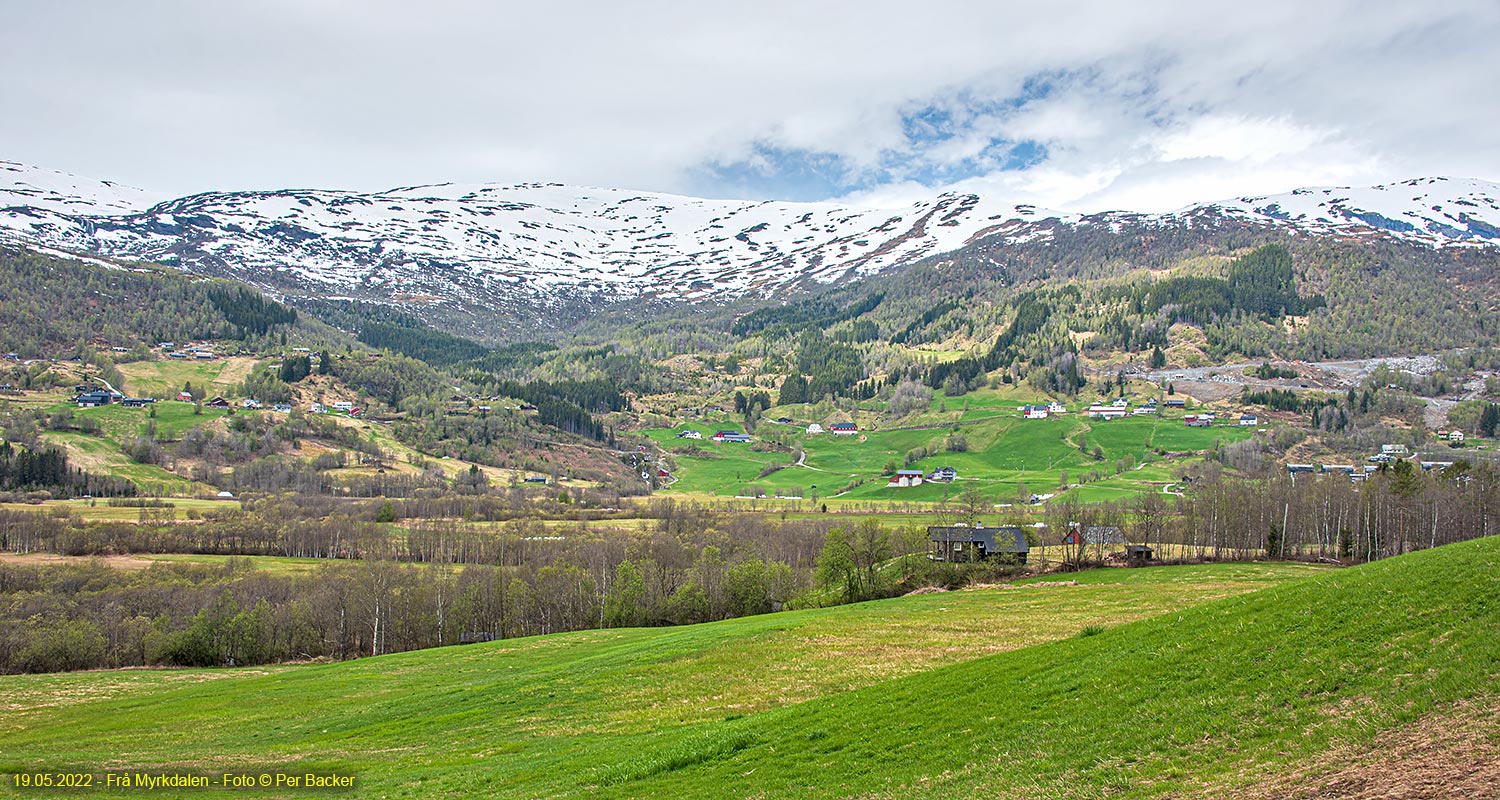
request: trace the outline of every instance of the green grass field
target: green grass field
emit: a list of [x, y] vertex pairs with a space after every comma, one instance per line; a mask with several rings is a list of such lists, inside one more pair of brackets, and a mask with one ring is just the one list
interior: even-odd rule
[[187, 480], [153, 464], [139, 464], [129, 459], [120, 449], [118, 444], [110, 439], [78, 433], [58, 432], [47, 432], [42, 436], [47, 442], [65, 448], [71, 465], [96, 474], [108, 475], [132, 481], [142, 493], [169, 496], [195, 496], [212, 495], [215, 491], [212, 487]]
[[126, 407], [119, 404], [76, 410], [76, 416], [91, 418], [99, 424], [101, 433], [119, 445], [145, 433], [148, 422], [154, 422], [159, 435], [170, 439], [179, 437], [189, 429], [226, 415], [226, 411], [203, 408], [201, 413], [195, 413], [195, 404], [173, 401], [164, 401], [144, 407]]
[[227, 395], [246, 379], [256, 359], [236, 357], [208, 361], [188, 360], [167, 360], [134, 362], [117, 365], [119, 370], [126, 380], [125, 387], [116, 387], [123, 393], [142, 397], [171, 398], [189, 382], [196, 387], [203, 387], [211, 397], [216, 394]]
[[[677, 480], [668, 491], [688, 495], [734, 497], [753, 486], [771, 496], [845, 498], [858, 501], [940, 503], [958, 494], [968, 480], [976, 483], [991, 501], [1012, 502], [1024, 487], [1027, 493], [1057, 493], [1064, 479], [1077, 484], [1086, 473], [1098, 470], [1107, 478], [1073, 490], [1082, 501], [1115, 500], [1157, 490], [1198, 455], [1163, 460], [1153, 450], [1197, 453], [1254, 435], [1254, 429], [1231, 426], [1188, 428], [1179, 417], [1144, 416], [1103, 422], [1077, 414], [1026, 421], [1015, 412], [1014, 399], [993, 395], [968, 397], [972, 405], [964, 416], [978, 421], [956, 427], [969, 446], [964, 452], [944, 452], [945, 440], [955, 429], [949, 426], [921, 429], [865, 429], [859, 436], [805, 435], [803, 427], [761, 422], [761, 437], [790, 433], [806, 452], [804, 466], [795, 466], [791, 452], [756, 452], [750, 444], [715, 443], [708, 439], [717, 428], [740, 429], [736, 424], [692, 424], [646, 431], [647, 436], [665, 449], [696, 447], [700, 453], [674, 453]], [[961, 477], [958, 485], [926, 484], [916, 487], [890, 487], [885, 477], [891, 465], [927, 471], [952, 465]], [[934, 454], [905, 466], [906, 453], [921, 447]], [[678, 431], [699, 430], [703, 440], [677, 439]], [[772, 463], [787, 466], [762, 478], [759, 474]]]
[[[32, 511], [43, 513], [65, 513], [86, 520], [135, 522], [140, 518], [141, 508], [125, 506], [110, 506], [106, 500], [92, 499], [72, 499], [68, 500], [52, 500], [37, 504], [19, 503], [0, 503], [0, 509], [9, 510]], [[196, 513], [238, 509], [242, 506], [238, 500], [195, 498], [176, 498], [168, 501], [174, 506], [170, 509], [148, 509], [152, 514], [160, 515], [170, 511], [174, 519], [188, 519], [190, 512]]]
[[1370, 743], [1376, 734], [1464, 698], [1494, 698], [1500, 662], [1500, 540], [1489, 538], [1346, 570], [1287, 564], [1224, 564], [1081, 573], [1077, 585], [945, 593], [679, 628], [592, 631], [388, 656], [341, 664], [230, 670], [157, 670], [0, 677], [6, 707], [0, 734], [5, 769], [303, 770], [321, 765], [356, 772], [361, 796], [638, 797], [1201, 797], [1203, 787], [1253, 782], [1343, 744]]

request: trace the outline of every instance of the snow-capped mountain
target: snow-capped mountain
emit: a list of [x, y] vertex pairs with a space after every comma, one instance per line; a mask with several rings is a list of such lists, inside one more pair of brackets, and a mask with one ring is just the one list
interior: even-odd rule
[[1178, 214], [1201, 209], [1218, 211], [1224, 215], [1254, 223], [1271, 222], [1286, 224], [1313, 235], [1343, 235], [1364, 236], [1382, 234], [1433, 245], [1474, 244], [1500, 245], [1500, 184], [1471, 179], [1438, 178], [1410, 180], [1366, 188], [1305, 188], [1278, 195], [1251, 197], [1196, 206]]
[[866, 276], [983, 240], [1015, 244], [1047, 241], [1060, 226], [1200, 225], [1232, 220], [1245, 224], [1289, 227], [1313, 235], [1390, 236], [1434, 246], [1500, 246], [1500, 185], [1476, 180], [1434, 178], [1363, 189], [1302, 189], [1287, 194], [1197, 205], [1168, 214], [1109, 213], [1083, 216], [1012, 204], [972, 194], [946, 194], [902, 208], [853, 208], [824, 203], [745, 202], [550, 184], [413, 186], [372, 193], [326, 190], [210, 192], [170, 200], [124, 186], [0, 161], [0, 238], [71, 252], [172, 264], [196, 272], [230, 276], [280, 292], [492, 307], [550, 308], [580, 300], [596, 303], [646, 296], [717, 301]]

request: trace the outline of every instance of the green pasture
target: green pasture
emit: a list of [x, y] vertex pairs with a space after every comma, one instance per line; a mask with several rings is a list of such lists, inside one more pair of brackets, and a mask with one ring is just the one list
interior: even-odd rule
[[[1075, 585], [951, 592], [676, 628], [600, 630], [408, 653], [339, 664], [220, 670], [157, 670], [0, 677], [7, 713], [0, 720], [0, 750], [5, 770], [69, 769], [228, 770], [338, 768], [359, 774], [362, 794], [396, 797], [465, 796], [735, 796], [800, 793], [781, 778], [784, 767], [817, 797], [875, 790], [913, 770], [907, 740], [954, 748], [949, 727], [993, 728], [994, 693], [970, 691], [1031, 668], [1044, 680], [1060, 655], [1098, 650], [1048, 649], [1096, 630], [1128, 659], [1131, 623], [1162, 615], [1192, 615], [1199, 626], [1240, 610], [1224, 600], [1329, 572], [1312, 566], [1223, 564], [1085, 573]], [[822, 740], [847, 741], [850, 727], [887, 749], [893, 763], [825, 749]], [[1096, 697], [1135, 673], [1088, 674]], [[696, 752], [708, 742], [708, 751], [663, 768], [651, 760], [679, 751]], [[803, 774], [805, 759], [835, 770], [837, 783]], [[714, 743], [727, 734], [738, 744], [722, 752]], [[1089, 701], [1088, 714], [1106, 714], [1107, 705]], [[990, 677], [952, 678], [955, 669]], [[906, 697], [904, 711], [889, 701]]]
[[[711, 442], [714, 425], [695, 424], [647, 431], [649, 438], [666, 449], [696, 447], [698, 452], [674, 454], [676, 481], [668, 491], [690, 495], [733, 497], [752, 485], [770, 496], [791, 494], [870, 501], [937, 503], [952, 498], [972, 481], [994, 502], [1013, 502], [1024, 486], [1028, 493], [1057, 493], [1065, 475], [1073, 485], [1095, 470], [1106, 478], [1072, 490], [1081, 499], [1117, 499], [1155, 490], [1198, 455], [1162, 459], [1155, 451], [1198, 453], [1254, 435], [1254, 429], [1235, 426], [1188, 428], [1179, 417], [1141, 416], [1109, 421], [1092, 420], [1076, 413], [1039, 420], [1023, 420], [1012, 405], [1008, 411], [986, 411], [989, 416], [975, 423], [935, 427], [862, 430], [858, 436], [806, 435], [800, 425], [791, 432], [791, 439], [806, 451], [804, 466], [793, 466], [794, 454], [783, 452], [757, 452], [752, 444]], [[953, 466], [961, 478], [956, 484], [929, 484], [916, 487], [889, 487], [887, 477], [892, 466], [926, 471]], [[757, 433], [763, 437], [787, 433], [786, 427], [762, 421]], [[960, 452], [945, 452], [950, 434], [963, 437], [968, 448]], [[924, 447], [932, 454], [906, 465], [907, 452]], [[703, 440], [676, 439], [677, 432], [688, 429], [701, 431]], [[757, 475], [772, 462], [789, 466], [764, 477]]]

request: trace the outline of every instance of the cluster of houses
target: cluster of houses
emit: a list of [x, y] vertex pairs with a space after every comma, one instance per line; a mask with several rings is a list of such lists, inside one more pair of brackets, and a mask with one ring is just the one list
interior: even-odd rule
[[[1362, 482], [1378, 472], [1382, 466], [1406, 459], [1412, 455], [1409, 448], [1403, 444], [1383, 444], [1380, 453], [1370, 456], [1367, 460], [1371, 465], [1335, 464], [1290, 463], [1286, 465], [1288, 473], [1294, 477], [1300, 474], [1344, 474], [1353, 482]], [[1415, 463], [1424, 471], [1441, 470], [1452, 466], [1454, 462], [1445, 460], [1425, 460], [1419, 459]]]
[[806, 427], [805, 432], [810, 435], [818, 435], [826, 432], [838, 435], [857, 435], [861, 430], [855, 422], [836, 422], [830, 424], [826, 429], [818, 423], [812, 423]]
[[[1202, 412], [1204, 413], [1186, 415], [1183, 419], [1185, 425], [1189, 427], [1211, 427], [1217, 422], [1217, 415], [1212, 412]], [[1259, 417], [1254, 414], [1244, 413], [1237, 418], [1236, 424], [1243, 427], [1257, 427], [1260, 423]]]
[[897, 470], [888, 480], [888, 487], [897, 488], [907, 488], [921, 485], [925, 482], [934, 482], [951, 483], [958, 478], [956, 469], [950, 466], [944, 466], [935, 469], [929, 473], [915, 469], [907, 469]]
[[[89, 388], [78, 386], [72, 400], [81, 408], [94, 408], [118, 403], [124, 407], [143, 407], [158, 402], [156, 398], [123, 396], [120, 392], [104, 388]], [[215, 410], [227, 410], [231, 408], [231, 402], [222, 396], [216, 396], [204, 401], [204, 407]], [[240, 401], [239, 407], [248, 410], [259, 410], [265, 408], [261, 402], [253, 398], [247, 398]], [[182, 391], [173, 396], [174, 401], [192, 403], [196, 401], [190, 392]], [[280, 413], [291, 413], [292, 405], [285, 403], [275, 403], [271, 409]], [[356, 416], [359, 411], [352, 403], [334, 403], [335, 408], [348, 406], [342, 409]], [[312, 403], [312, 410], [316, 412], [328, 410], [319, 403]]]
[[711, 437], [713, 441], [720, 443], [747, 443], [753, 441], [753, 436], [736, 430], [719, 430]]
[[1381, 446], [1380, 453], [1370, 456], [1367, 461], [1373, 464], [1387, 464], [1409, 456], [1410, 452], [1407, 446], [1403, 444], [1386, 444]]
[[1021, 406], [1017, 410], [1021, 412], [1026, 419], [1044, 419], [1052, 415], [1060, 415], [1068, 412], [1066, 408], [1062, 403], [1055, 401], [1042, 405], [1034, 405], [1030, 404]]
[[[1128, 399], [1120, 397], [1108, 403], [1095, 403], [1083, 411], [1090, 418], [1106, 421], [1131, 416], [1145, 416], [1159, 413], [1160, 405], [1154, 397], [1132, 409]], [[1016, 409], [1026, 419], [1042, 419], [1067, 413], [1067, 408], [1059, 401], [1052, 401], [1045, 404], [1025, 404]], [[1186, 409], [1185, 400], [1173, 398], [1165, 401], [1166, 407], [1170, 409]]]
[[1300, 474], [1342, 474], [1347, 476], [1351, 481], [1358, 482], [1365, 480], [1378, 469], [1354, 465], [1342, 464], [1287, 463], [1288, 473], [1294, 477]]
[[[858, 434], [860, 430], [857, 424], [853, 422], [836, 422], [830, 424], [826, 431], [819, 423], [813, 423], [806, 428], [806, 434], [820, 434], [826, 432], [836, 435], [848, 436]], [[754, 440], [752, 436], [737, 430], [728, 429], [717, 431], [710, 437], [712, 441], [719, 443], [748, 443]], [[686, 429], [678, 432], [675, 438], [700, 440], [704, 437], [701, 432], [691, 429]], [[783, 418], [775, 421], [782, 424], [787, 424], [792, 421], [788, 418]]]
[[309, 410], [313, 413], [323, 414], [327, 413], [338, 412], [345, 413], [352, 417], [360, 417], [363, 413], [363, 409], [357, 406], [352, 401], [335, 401], [331, 405], [327, 405], [317, 402], [312, 403]]
[[1152, 399], [1132, 412], [1129, 406], [1129, 402], [1126, 398], [1120, 397], [1112, 401], [1107, 405], [1100, 403], [1093, 404], [1086, 411], [1087, 416], [1094, 419], [1107, 420], [1122, 418], [1133, 413], [1136, 415], [1153, 414], [1157, 412], [1156, 400]]
[[99, 388], [93, 389], [86, 389], [82, 387], [74, 387], [79, 392], [73, 399], [80, 408], [100, 407], [123, 401], [125, 399], [121, 393], [112, 390]]
[[201, 343], [186, 345], [180, 350], [175, 342], [165, 341], [158, 343], [157, 347], [170, 359], [183, 360], [191, 359], [196, 360], [212, 360], [217, 357], [210, 343]]
[[[1294, 477], [1300, 474], [1343, 474], [1354, 482], [1362, 482], [1379, 472], [1380, 466], [1338, 464], [1287, 463], [1287, 472]], [[1414, 462], [1424, 471], [1445, 469], [1453, 465], [1453, 461], [1419, 460]]]

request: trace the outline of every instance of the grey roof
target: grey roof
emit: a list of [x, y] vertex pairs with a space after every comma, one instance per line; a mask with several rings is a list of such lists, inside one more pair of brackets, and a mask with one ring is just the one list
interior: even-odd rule
[[1083, 542], [1090, 545], [1113, 544], [1126, 544], [1127, 540], [1119, 527], [1115, 526], [1086, 526], [1081, 529]]
[[953, 527], [931, 526], [928, 530], [930, 541], [941, 542], [983, 543], [986, 553], [1009, 552], [1007, 553], [1028, 553], [1029, 548], [1024, 531], [1017, 526], [985, 527], [951, 526]]

